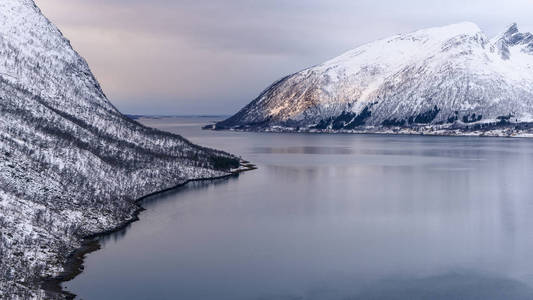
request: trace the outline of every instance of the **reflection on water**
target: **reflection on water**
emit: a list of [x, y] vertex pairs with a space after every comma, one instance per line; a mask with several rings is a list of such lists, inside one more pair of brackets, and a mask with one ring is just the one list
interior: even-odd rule
[[107, 238], [101, 251], [91, 254], [87, 259], [85, 272], [66, 286], [86, 299], [344, 299], [533, 299], [533, 261], [529, 258], [533, 252], [533, 141], [526, 139], [468, 138], [405, 136], [297, 134], [293, 135], [202, 131], [198, 127], [207, 120], [175, 119], [142, 120], [149, 125], [180, 133], [197, 143], [239, 154], [257, 164], [259, 169], [228, 180], [196, 182], [146, 200], [143, 205], [147, 210], [128, 229]]
[[[533, 299], [533, 289], [522, 282], [506, 278], [489, 276], [485, 274], [479, 274], [464, 272], [458, 272], [420, 278], [402, 278], [392, 277], [361, 285], [357, 282], [349, 283], [343, 283], [345, 289], [332, 288], [326, 283], [318, 284], [301, 294], [272, 294], [260, 296], [254, 299], [263, 300], [301, 300], [305, 299], [320, 300], [326, 299], [361, 300], [441, 300], [460, 299], [491, 300], [514, 299]], [[358, 285], [358, 290], [352, 287]]]
[[492, 156], [500, 156], [511, 155], [515, 152], [504, 149], [492, 149], [488, 148], [482, 149], [401, 149], [363, 149], [344, 147], [310, 146], [293, 146], [289, 147], [253, 147], [251, 152], [258, 154], [299, 154], [340, 155], [379, 155], [412, 156], [435, 157], [441, 157], [462, 158], [472, 160], [479, 160], [481, 156], [485, 157], [489, 155]]
[[270, 147], [254, 147], [252, 151], [259, 154], [275, 154], [273, 153], [280, 154], [353, 154], [356, 152], [352, 149], [343, 147], [328, 147], [306, 146], [300, 147], [284, 147], [280, 148]]
[[[157, 205], [161, 202], [170, 201], [176, 201], [176, 197], [180, 197], [177, 195], [189, 191], [194, 191], [203, 189], [210, 185], [214, 185], [214, 186], [227, 183], [232, 181], [237, 180], [238, 176], [230, 177], [219, 179], [208, 180], [200, 181], [192, 181], [187, 184], [149, 197], [141, 202], [142, 207], [148, 209], [152, 206]], [[130, 223], [120, 230], [113, 232], [110, 234], [99, 238], [100, 243], [103, 247], [109, 242], [116, 242], [125, 237], [133, 225]]]
[[355, 296], [347, 299], [360, 300], [377, 299], [400, 300], [408, 299], [411, 300], [424, 300], [428, 299], [437, 300], [462, 299], [494, 300], [509, 299], [533, 299], [533, 289], [523, 283], [518, 281], [500, 277], [490, 277], [485, 274], [453, 273], [448, 274], [421, 278], [400, 279], [394, 278], [383, 280], [376, 282], [370, 286], [364, 288]]

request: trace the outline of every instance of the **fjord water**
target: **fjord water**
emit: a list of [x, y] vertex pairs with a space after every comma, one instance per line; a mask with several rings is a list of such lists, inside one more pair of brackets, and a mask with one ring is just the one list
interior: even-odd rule
[[209, 118], [141, 119], [144, 124], [180, 134], [199, 144], [228, 151], [256, 163], [259, 169], [231, 179], [197, 183], [147, 199], [139, 220], [125, 230], [102, 240], [103, 249], [87, 256], [84, 273], [64, 285], [83, 299], [233, 299], [514, 299], [533, 299], [533, 140], [502, 138], [251, 133], [203, 131], [199, 127], [215, 119]]

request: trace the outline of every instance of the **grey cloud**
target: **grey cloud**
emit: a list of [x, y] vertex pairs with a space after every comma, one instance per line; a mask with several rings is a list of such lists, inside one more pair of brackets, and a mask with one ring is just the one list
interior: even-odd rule
[[[304, 1], [282, 0], [262, 1], [254, 0], [152, 0], [36, 0], [46, 14], [60, 27], [80, 53], [85, 56], [112, 101], [125, 112], [143, 113], [145, 109], [151, 112], [173, 110], [177, 113], [231, 113], [252, 99], [270, 82], [284, 75], [321, 62], [363, 43], [394, 34], [432, 26], [438, 26], [467, 20], [475, 22], [491, 36], [499, 32], [509, 23], [517, 21], [522, 29], [533, 31], [533, 21], [528, 14], [533, 8], [532, 0], [490, 1], [470, 0], [433, 1], [411, 0], [402, 1], [366, 0], [310, 0]], [[143, 100], [151, 107], [142, 108]]]

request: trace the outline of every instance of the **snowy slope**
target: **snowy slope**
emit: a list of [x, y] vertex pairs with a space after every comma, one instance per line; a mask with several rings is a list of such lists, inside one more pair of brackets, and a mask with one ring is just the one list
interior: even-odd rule
[[251, 103], [231, 118], [217, 124], [216, 128], [267, 129], [274, 127], [333, 130], [365, 130], [390, 127], [416, 127], [420, 125], [444, 128], [464, 128], [482, 124], [495, 123], [500, 124], [529, 122], [533, 121], [533, 36], [529, 33], [520, 33], [515, 23], [494, 39], [488, 39], [476, 24], [466, 22], [437, 28], [432, 28], [395, 36], [364, 45], [322, 64], [286, 77], [273, 84]]
[[40, 278], [57, 276], [62, 270], [68, 254], [80, 245], [83, 236], [111, 229], [132, 218], [138, 207], [133, 201], [144, 195], [177, 185], [192, 179], [207, 178], [229, 174], [229, 169], [238, 165], [238, 160], [229, 154], [197, 146], [178, 136], [145, 127], [119, 113], [107, 99], [84, 59], [75, 52], [59, 30], [43, 16], [32, 0], [1, 0], [0, 8], [0, 299], [31, 298], [44, 293], [39, 288]]

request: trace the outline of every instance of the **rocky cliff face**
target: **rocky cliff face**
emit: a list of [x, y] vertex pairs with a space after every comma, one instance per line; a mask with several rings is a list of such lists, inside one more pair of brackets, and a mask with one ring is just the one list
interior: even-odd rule
[[519, 127], [528, 132], [527, 124], [533, 120], [533, 34], [521, 33], [515, 23], [494, 39], [490, 39], [473, 23], [462, 23], [438, 28], [432, 28], [395, 36], [364, 45], [329, 61], [283, 78], [268, 88], [256, 99], [231, 118], [216, 124], [216, 128], [224, 129], [231, 128], [255, 130], [298, 130], [355, 131], [359, 132], [384, 131], [391, 128], [410, 129], [423, 128], [427, 129], [468, 131], [482, 129], [490, 130]]
[[107, 99], [84, 59], [75, 52], [60, 31], [43, 16], [32, 0], [1, 0], [0, 5], [0, 298], [25, 299], [44, 295], [38, 284], [42, 277], [53, 277], [62, 272], [66, 258], [80, 243], [83, 236], [112, 229], [119, 224], [131, 219], [138, 207], [133, 201], [144, 195], [177, 185], [189, 180], [225, 175], [240, 162], [234, 157], [226, 153], [197, 146], [178, 136], [145, 127], [119, 113]]

